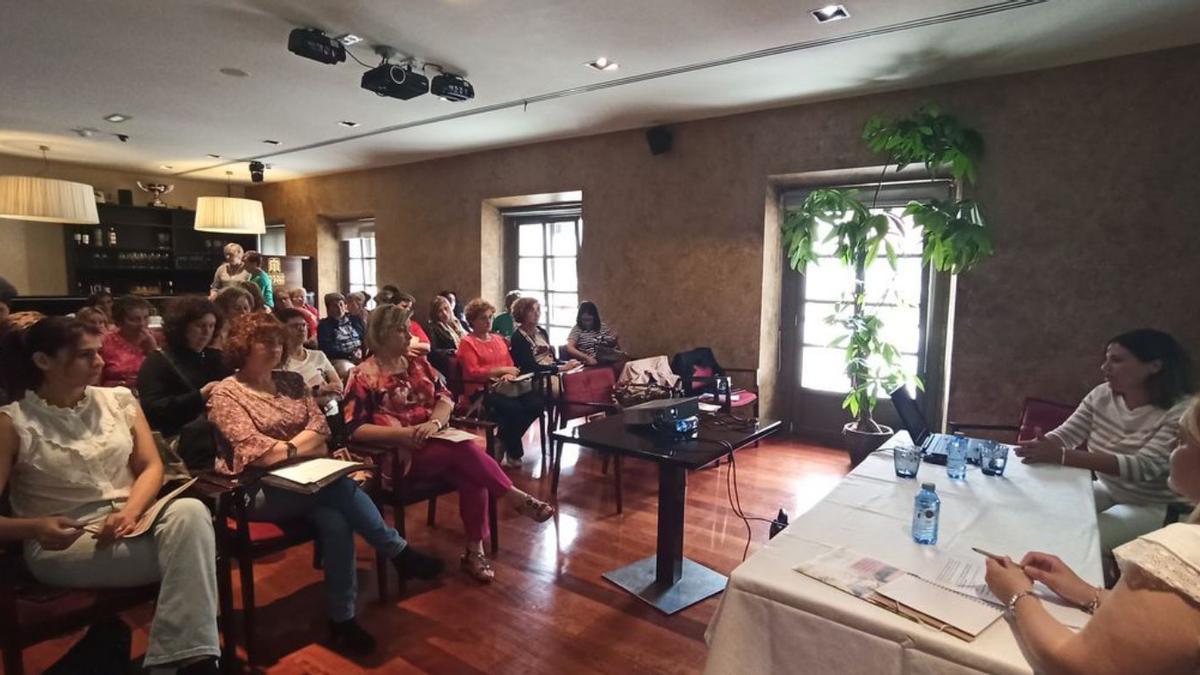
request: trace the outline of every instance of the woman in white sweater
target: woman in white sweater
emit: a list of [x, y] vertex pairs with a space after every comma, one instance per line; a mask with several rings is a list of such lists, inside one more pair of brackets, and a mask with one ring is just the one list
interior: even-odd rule
[[[1114, 552], [1123, 575], [1112, 592], [1090, 586], [1055, 556], [1043, 553], [1027, 553], [1020, 566], [1010, 560], [986, 561], [988, 588], [1007, 605], [1009, 619], [1035, 672], [1053, 674], [1122, 675], [1128, 673], [1152, 675], [1175, 673], [1191, 675], [1200, 671], [1200, 527], [1195, 511], [1186, 523], [1171, 524], [1118, 547]], [[1183, 415], [1182, 445], [1169, 458], [1170, 487], [1190, 500], [1200, 500], [1200, 397]], [[1078, 634], [1053, 618], [1033, 590], [1034, 582], [1041, 582], [1067, 602], [1088, 609], [1095, 615]]]
[[1139, 329], [1118, 336], [1109, 341], [1101, 368], [1105, 381], [1093, 389], [1063, 425], [1030, 441], [1022, 442], [1017, 454], [1027, 463], [1051, 463], [1091, 470], [1098, 476], [1094, 488], [1102, 548], [1106, 555], [1121, 544], [1162, 526], [1168, 504], [1182, 500], [1167, 484], [1170, 455], [1178, 443], [1180, 418], [1186, 406], [1186, 396], [1193, 392], [1190, 359], [1176, 340], [1162, 331]]

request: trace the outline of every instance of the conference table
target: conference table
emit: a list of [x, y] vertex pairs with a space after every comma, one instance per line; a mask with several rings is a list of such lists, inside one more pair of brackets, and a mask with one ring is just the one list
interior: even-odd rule
[[[944, 467], [923, 462], [916, 480], [895, 477], [891, 447], [911, 443], [906, 432], [900, 432], [846, 476], [832, 492], [732, 572], [727, 587], [705, 636], [710, 648], [705, 672], [711, 675], [771, 673], [905, 674], [970, 673], [1027, 674], [1033, 672], [1008, 623], [1000, 618], [969, 643], [897, 615], [796, 571], [795, 567], [840, 546], [911, 572], [942, 551], [970, 557], [973, 546], [1018, 559], [1030, 549], [1055, 553], [1090, 583], [1100, 586], [1103, 576], [1090, 472], [1053, 465], [1024, 465], [1011, 452], [1004, 477], [985, 477], [976, 466], [969, 466], [966, 480], [950, 481]], [[913, 502], [922, 482], [934, 482], [942, 502], [938, 545], [916, 545], [910, 537]]]

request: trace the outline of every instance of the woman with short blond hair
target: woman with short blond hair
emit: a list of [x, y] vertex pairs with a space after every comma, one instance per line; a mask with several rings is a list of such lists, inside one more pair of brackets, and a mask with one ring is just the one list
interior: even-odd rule
[[223, 248], [225, 262], [218, 266], [214, 274], [209, 295], [210, 299], [215, 299], [218, 293], [225, 288], [232, 286], [239, 282], [251, 280], [251, 276], [244, 263], [244, 248], [235, 242], [229, 242]]

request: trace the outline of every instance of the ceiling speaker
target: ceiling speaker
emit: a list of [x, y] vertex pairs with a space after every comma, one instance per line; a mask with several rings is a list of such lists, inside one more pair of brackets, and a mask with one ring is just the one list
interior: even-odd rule
[[659, 155], [667, 153], [672, 149], [673, 141], [673, 136], [670, 130], [664, 126], [656, 126], [647, 130], [646, 135], [647, 142], [652, 155]]

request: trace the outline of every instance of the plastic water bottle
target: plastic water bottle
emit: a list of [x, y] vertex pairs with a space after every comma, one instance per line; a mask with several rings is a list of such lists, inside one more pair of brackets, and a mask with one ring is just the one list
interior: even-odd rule
[[924, 545], [933, 545], [937, 543], [940, 511], [940, 499], [936, 493], [936, 486], [932, 483], [922, 483], [922, 488], [915, 498], [912, 528], [912, 537], [916, 543]]
[[949, 478], [956, 480], [962, 480], [966, 478], [966, 460], [970, 444], [968, 439], [962, 436], [955, 435], [948, 444], [947, 453], [947, 460], [946, 467]]

